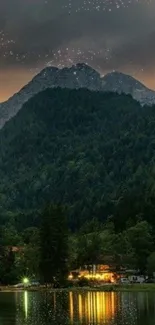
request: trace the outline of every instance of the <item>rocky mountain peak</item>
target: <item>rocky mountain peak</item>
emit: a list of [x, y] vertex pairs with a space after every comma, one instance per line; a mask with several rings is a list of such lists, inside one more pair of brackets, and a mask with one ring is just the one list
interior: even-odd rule
[[98, 72], [88, 65], [84, 63], [78, 63], [78, 64], [60, 69], [54, 66], [50, 66], [45, 68], [38, 74], [25, 86], [16, 94], [7, 101], [0, 104], [0, 128], [21, 109], [22, 105], [30, 98], [39, 92], [47, 88], [52, 88], [57, 87], [74, 89], [85, 88], [95, 91], [106, 91], [130, 94], [143, 105], [150, 105], [155, 104], [155, 92], [147, 88], [141, 83], [132, 77], [128, 75], [118, 72], [117, 71], [109, 73], [103, 77], [100, 76], [99, 72]]
[[121, 92], [126, 93], [130, 93], [135, 89], [143, 90], [147, 88], [141, 83], [135, 79], [131, 76], [115, 71], [110, 73], [109, 73], [105, 76], [102, 79], [102, 83], [103, 87], [108, 88], [109, 91], [109, 88], [113, 91]]

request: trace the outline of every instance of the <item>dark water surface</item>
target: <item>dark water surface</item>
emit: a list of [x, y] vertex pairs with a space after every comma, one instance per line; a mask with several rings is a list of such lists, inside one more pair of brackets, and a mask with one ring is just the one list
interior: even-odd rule
[[109, 325], [155, 325], [155, 293], [114, 293], [92, 292], [86, 292], [82, 293], [76, 292], [54, 292], [56, 293], [22, 292], [17, 293], [0, 293], [0, 325], [67, 325], [71, 324], [76, 325], [98, 325], [102, 324]]

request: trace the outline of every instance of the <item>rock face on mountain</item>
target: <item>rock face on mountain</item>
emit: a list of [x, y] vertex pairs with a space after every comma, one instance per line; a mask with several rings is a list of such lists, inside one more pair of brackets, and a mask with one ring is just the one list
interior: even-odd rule
[[14, 116], [15, 116], [22, 106], [26, 101], [37, 93], [47, 88], [52, 88], [56, 87], [76, 89], [81, 88], [85, 88], [96, 91], [111, 91], [121, 93], [130, 94], [143, 105], [151, 105], [155, 103], [155, 92], [147, 88], [139, 82], [133, 78], [127, 75], [117, 72], [113, 72], [108, 74], [102, 78], [99, 73], [89, 66], [82, 63], [80, 63], [69, 68], [59, 69], [55, 67], [48, 67], [44, 69], [37, 75], [24, 87], [16, 94], [7, 101], [0, 104], [0, 128], [2, 128], [7, 121]]
[[116, 92], [120, 94], [122, 93], [129, 94], [135, 99], [141, 103], [141, 105], [150, 105], [148, 106], [155, 104], [155, 91], [151, 90], [146, 87], [141, 83], [132, 77], [128, 75], [118, 72], [113, 72], [106, 75], [102, 78], [102, 90], [107, 91]]

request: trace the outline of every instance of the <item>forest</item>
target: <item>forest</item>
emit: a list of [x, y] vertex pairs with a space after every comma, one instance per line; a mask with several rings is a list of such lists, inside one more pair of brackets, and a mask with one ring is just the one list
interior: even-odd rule
[[[140, 274], [152, 276], [155, 270], [155, 231], [147, 221], [139, 221], [132, 227], [129, 223], [122, 232], [116, 232], [112, 218], [107, 219], [104, 223], [100, 222], [95, 218], [88, 222], [84, 223], [82, 227], [77, 231], [73, 233], [70, 229], [67, 219], [67, 209], [59, 204], [55, 205], [49, 204], [40, 212], [40, 223], [38, 227], [30, 227], [19, 233], [10, 223], [0, 227], [0, 284], [3, 285], [21, 283], [25, 277], [33, 281], [37, 279], [42, 284], [59, 284], [59, 286], [70, 286], [71, 282], [67, 283], [67, 279], [70, 271], [78, 269], [87, 265], [91, 269], [93, 264], [102, 264], [109, 265], [113, 270], [113, 272], [119, 272], [123, 269], [130, 270], [137, 270]], [[17, 251], [12, 249], [17, 247]]]
[[[48, 89], [36, 95], [28, 101], [14, 118], [8, 122], [0, 132], [0, 278], [0, 282], [7, 283], [15, 283], [23, 274], [38, 278], [44, 274], [44, 280], [51, 281], [51, 277], [63, 273], [87, 263], [99, 262], [100, 258], [118, 268], [122, 265], [131, 268], [135, 267], [143, 272], [153, 272], [155, 266], [155, 107], [143, 107], [129, 96], [112, 93], [92, 92], [85, 89], [76, 90], [58, 89]], [[53, 276], [47, 272], [54, 262], [56, 266]], [[60, 258], [51, 259], [51, 251], [52, 247]], [[15, 246], [23, 248], [16, 254], [10, 249]], [[65, 216], [67, 225], [63, 222]], [[56, 246], [59, 241], [63, 244]], [[45, 208], [50, 205], [50, 210]]]
[[15, 223], [18, 230], [22, 230], [30, 226], [37, 226], [39, 221], [39, 211], [48, 202], [60, 203], [68, 207], [70, 227], [74, 231], [80, 228], [86, 221], [96, 217], [100, 222], [108, 219], [109, 215], [113, 217], [117, 231], [122, 231], [128, 222], [135, 224], [138, 219], [149, 221], [150, 225], [155, 226], [155, 184], [154, 180], [155, 172], [155, 107], [142, 107], [129, 96], [112, 93], [92, 92], [85, 89], [76, 90], [58, 89], [48, 89], [38, 94], [29, 100], [12, 120], [7, 123], [0, 133], [0, 222], [3, 226], [7, 222]]

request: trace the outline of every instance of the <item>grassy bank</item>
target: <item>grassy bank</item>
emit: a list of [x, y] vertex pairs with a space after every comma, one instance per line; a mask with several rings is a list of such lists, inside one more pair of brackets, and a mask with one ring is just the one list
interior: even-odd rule
[[52, 292], [69, 291], [76, 292], [85, 292], [89, 291], [94, 292], [151, 292], [155, 292], [155, 284], [131, 284], [127, 285], [105, 285], [98, 287], [76, 287], [64, 288], [60, 288], [56, 289], [43, 287], [43, 286], [31, 288], [16, 288], [12, 286], [1, 286], [0, 288], [0, 292], [12, 292], [29, 291], [34, 292], [36, 291], [41, 292], [45, 291]]

